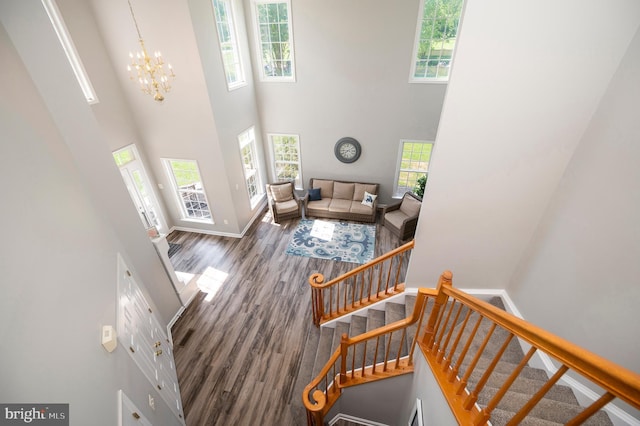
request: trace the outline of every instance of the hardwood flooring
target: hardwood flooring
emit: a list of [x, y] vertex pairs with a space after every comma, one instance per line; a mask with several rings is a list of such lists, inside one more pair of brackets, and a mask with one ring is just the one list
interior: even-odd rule
[[[199, 274], [210, 268], [229, 274], [221, 287], [211, 298], [201, 292], [188, 307], [172, 329], [175, 359], [187, 426], [205, 425], [307, 425], [300, 397], [293, 392], [308, 331], [312, 326], [308, 277], [315, 272], [323, 273], [327, 281], [353, 268], [355, 264], [285, 255], [285, 250], [299, 219], [289, 220], [280, 225], [273, 224], [267, 211], [262, 219], [255, 222], [242, 239], [175, 231], [168, 236], [168, 241], [182, 246], [171, 259], [176, 271]], [[377, 223], [375, 257], [401, 245], [398, 239], [381, 225]]]

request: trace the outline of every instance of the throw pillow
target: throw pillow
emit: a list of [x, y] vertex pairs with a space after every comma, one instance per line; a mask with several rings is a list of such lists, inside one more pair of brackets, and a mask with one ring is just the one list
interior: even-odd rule
[[373, 194], [370, 193], [365, 191], [364, 196], [362, 202], [362, 204], [367, 206], [372, 207], [374, 202], [377, 197], [377, 195]]
[[319, 188], [311, 188], [313, 189], [309, 189], [309, 201], [317, 201], [321, 200], [321, 189]]

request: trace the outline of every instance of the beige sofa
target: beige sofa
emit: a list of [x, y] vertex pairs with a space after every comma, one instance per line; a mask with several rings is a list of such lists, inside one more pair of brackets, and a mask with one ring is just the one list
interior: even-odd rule
[[[305, 216], [365, 222], [375, 222], [376, 218], [377, 199], [379, 184], [354, 182], [312, 178], [310, 182], [307, 195], [305, 199]], [[367, 203], [363, 204], [365, 193], [371, 194]], [[320, 190], [320, 199], [314, 199], [317, 189]]]

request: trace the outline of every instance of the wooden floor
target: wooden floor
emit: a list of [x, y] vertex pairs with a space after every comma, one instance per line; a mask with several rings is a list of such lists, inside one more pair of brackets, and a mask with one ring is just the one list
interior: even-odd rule
[[[307, 280], [312, 273], [321, 272], [329, 280], [353, 268], [355, 264], [285, 255], [285, 250], [299, 220], [295, 218], [280, 225], [272, 223], [268, 212], [256, 222], [242, 239], [174, 231], [167, 241], [183, 245], [171, 259], [176, 271], [201, 274], [209, 267], [229, 274], [222, 286], [211, 300], [205, 300], [206, 294], [201, 292], [188, 307], [173, 328], [174, 352], [187, 426], [206, 425], [306, 425], [300, 395], [294, 395], [293, 389], [311, 320], [310, 292]], [[377, 223], [375, 257], [400, 245], [398, 239]]]

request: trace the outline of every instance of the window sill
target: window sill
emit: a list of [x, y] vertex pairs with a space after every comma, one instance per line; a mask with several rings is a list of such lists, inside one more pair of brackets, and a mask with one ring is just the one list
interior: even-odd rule
[[181, 220], [185, 222], [197, 223], [204, 224], [215, 224], [215, 222], [211, 219], [204, 219], [188, 218], [184, 218], [184, 216]]

